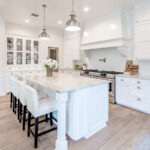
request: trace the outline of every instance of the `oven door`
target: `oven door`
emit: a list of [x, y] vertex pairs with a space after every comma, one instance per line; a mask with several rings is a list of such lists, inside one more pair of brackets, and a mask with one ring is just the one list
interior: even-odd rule
[[114, 96], [114, 79], [109, 79], [110, 83], [109, 84], [109, 102], [114, 104], [115, 103]]

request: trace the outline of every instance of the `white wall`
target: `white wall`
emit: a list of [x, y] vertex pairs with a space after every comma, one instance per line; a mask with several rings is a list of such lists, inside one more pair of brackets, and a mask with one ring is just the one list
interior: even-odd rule
[[[89, 55], [90, 55], [89, 60], [90, 64], [89, 62], [88, 68], [91, 67], [89, 68], [101, 70], [114, 71], [124, 71], [125, 69], [125, 67], [126, 59], [121, 56], [119, 52], [116, 48], [109, 48], [109, 49], [93, 50], [91, 51]], [[98, 60], [103, 58], [106, 58], [107, 59], [105, 63]]]
[[5, 66], [6, 62], [6, 57], [3, 56], [6, 56], [5, 49], [5, 20], [4, 18], [0, 16], [0, 95], [4, 95], [5, 93], [5, 72], [6, 64]]
[[74, 60], [79, 60], [80, 58], [80, 31], [76, 32], [64, 32], [64, 68], [70, 69], [74, 68]]
[[[85, 61], [88, 65], [88, 69], [95, 69], [102, 70], [115, 71], [119, 71], [123, 72], [125, 70], [126, 62], [127, 58], [121, 56], [118, 50], [114, 48], [108, 48], [110, 49], [105, 49], [97, 50], [87, 51], [85, 57]], [[134, 64], [139, 64], [139, 74], [142, 75], [149, 75], [150, 77], [150, 61], [136, 61], [135, 59]], [[100, 58], [107, 58], [106, 63], [102, 62], [99, 61]]]
[[146, 75], [150, 76], [150, 60], [148, 61], [134, 61], [135, 63], [139, 65], [139, 74], [144, 75]]
[[[42, 64], [43, 62], [43, 60], [47, 58], [48, 54], [48, 47], [59, 47], [59, 67], [62, 68], [63, 66], [63, 50], [64, 36], [64, 32], [61, 30], [56, 29], [52, 28], [48, 28], [48, 31], [50, 35], [50, 40], [48, 41], [44, 41], [40, 40], [40, 49], [39, 53], [40, 51], [39, 59]], [[41, 30], [39, 28], [35, 28], [27, 27], [19, 25], [14, 24], [6, 23], [6, 34], [9, 35], [14, 35], [33, 38], [38, 38], [38, 36]]]

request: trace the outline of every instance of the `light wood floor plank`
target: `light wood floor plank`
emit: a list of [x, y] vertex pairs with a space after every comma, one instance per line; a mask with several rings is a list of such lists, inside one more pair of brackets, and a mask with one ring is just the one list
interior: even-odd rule
[[[142, 139], [145, 134], [150, 134], [150, 116], [146, 114], [129, 109], [118, 105], [114, 105], [110, 104], [109, 113], [109, 121], [107, 127], [106, 127], [88, 139], [81, 139], [80, 141], [76, 142], [72, 141], [69, 137], [67, 137], [69, 142], [69, 150], [133, 150], [137, 143]], [[32, 137], [28, 138], [27, 133], [22, 131], [22, 127], [19, 123], [17, 119], [17, 116], [13, 114], [11, 109], [9, 107], [9, 95], [1, 97], [0, 98], [0, 150], [34, 150], [33, 145], [33, 139]], [[55, 142], [57, 135], [57, 131], [55, 131], [48, 134], [41, 137], [40, 136], [39, 142], [39, 146], [37, 150], [54, 150], [55, 146]], [[40, 130], [45, 129], [49, 127], [49, 124], [43, 123], [45, 124], [40, 125]]]

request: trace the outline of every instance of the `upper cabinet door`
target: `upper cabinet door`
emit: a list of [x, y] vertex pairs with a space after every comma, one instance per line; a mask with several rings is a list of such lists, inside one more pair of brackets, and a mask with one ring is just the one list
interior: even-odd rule
[[13, 65], [14, 64], [14, 60], [13, 62], [14, 58], [14, 38], [12, 37], [7, 37], [7, 65]]
[[146, 60], [150, 60], [150, 8], [149, 10], [150, 6], [150, 2], [149, 0], [145, 0], [141, 2], [140, 2], [135, 5], [135, 58], [137, 59]]
[[28, 40], [27, 38], [26, 43], [26, 51], [31, 51], [31, 40]]

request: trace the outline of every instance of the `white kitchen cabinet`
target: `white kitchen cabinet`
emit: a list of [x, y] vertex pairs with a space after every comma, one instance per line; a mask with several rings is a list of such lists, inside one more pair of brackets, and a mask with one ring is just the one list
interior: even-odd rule
[[117, 90], [116, 95], [116, 100], [118, 104], [120, 104], [128, 106], [130, 105], [130, 93], [129, 84], [129, 80], [126, 78], [117, 77], [116, 80], [116, 92]]
[[147, 79], [134, 78], [132, 77], [117, 76], [116, 79], [116, 102], [121, 105], [129, 107], [143, 112], [150, 114], [150, 78], [149, 80]]
[[141, 60], [150, 60], [150, 8], [149, 10], [150, 6], [150, 1], [148, 0], [144, 0], [138, 3], [136, 3], [135, 8], [135, 58]]
[[39, 64], [39, 41], [36, 39], [34, 39], [22, 37], [8, 35], [7, 38], [7, 65], [12, 66], [12, 65], [16, 66], [27, 65], [34, 65]]

